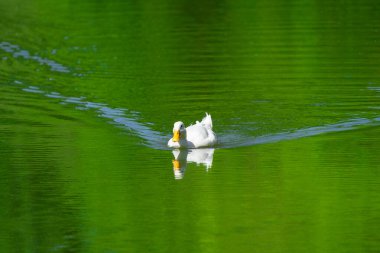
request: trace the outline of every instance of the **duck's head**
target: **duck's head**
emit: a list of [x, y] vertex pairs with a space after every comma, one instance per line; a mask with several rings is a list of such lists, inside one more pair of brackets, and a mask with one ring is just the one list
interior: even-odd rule
[[173, 136], [172, 141], [175, 142], [179, 142], [181, 138], [183, 138], [185, 136], [186, 132], [185, 126], [183, 122], [179, 121], [174, 123], [173, 132]]

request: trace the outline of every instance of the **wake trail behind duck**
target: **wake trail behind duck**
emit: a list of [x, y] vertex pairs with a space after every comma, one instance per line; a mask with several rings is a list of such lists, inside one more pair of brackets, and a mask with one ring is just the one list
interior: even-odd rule
[[[64, 96], [56, 92], [46, 92], [35, 86], [29, 86], [22, 89], [23, 91], [43, 95], [47, 97], [57, 99], [60, 103], [67, 104], [74, 104], [78, 110], [91, 110], [96, 111], [99, 117], [110, 119], [110, 122], [140, 137], [143, 144], [154, 149], [165, 150], [169, 149], [166, 144], [171, 135], [154, 130], [150, 127], [153, 123], [145, 123], [137, 116], [139, 113], [123, 108], [113, 108], [103, 103], [99, 103], [87, 101], [83, 98], [69, 97]], [[380, 117], [370, 119], [366, 118], [356, 118], [341, 122], [322, 126], [318, 126], [271, 134], [260, 136], [245, 136], [238, 133], [217, 133], [218, 141], [216, 148], [232, 148], [250, 146], [261, 144], [270, 143], [301, 138], [336, 132], [347, 131], [365, 127], [380, 126]]]

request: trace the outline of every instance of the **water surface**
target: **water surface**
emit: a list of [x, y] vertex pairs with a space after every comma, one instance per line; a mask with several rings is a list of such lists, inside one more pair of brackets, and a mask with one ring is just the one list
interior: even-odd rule
[[[376, 252], [380, 250], [379, 223], [380, 105], [380, 39], [379, 10], [375, 1], [337, 3], [292, 1], [287, 3], [231, 1], [200, 3], [189, 2], [131, 3], [120, 1], [61, 1], [57, 2], [16, 0], [11, 2], [0, 0], [0, 170], [1, 225], [0, 244], [4, 252], [348, 252]], [[211, 113], [219, 142], [215, 149], [170, 151], [166, 146], [174, 121], [181, 120], [188, 125], [202, 118], [205, 112]]]

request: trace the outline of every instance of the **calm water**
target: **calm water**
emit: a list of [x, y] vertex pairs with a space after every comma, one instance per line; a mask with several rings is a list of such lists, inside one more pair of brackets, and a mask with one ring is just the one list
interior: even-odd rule
[[[0, 246], [3, 252], [374, 252], [380, 251], [380, 33], [380, 8], [377, 1], [348, 1], [341, 5], [327, 1], [287, 1], [210, 1], [162, 1], [158, 2], [112, 1], [50, 1], [0, 0], [0, 204]], [[219, 141], [216, 149], [173, 151], [165, 147], [175, 121], [181, 120], [189, 124], [201, 119], [206, 111], [212, 114]]]

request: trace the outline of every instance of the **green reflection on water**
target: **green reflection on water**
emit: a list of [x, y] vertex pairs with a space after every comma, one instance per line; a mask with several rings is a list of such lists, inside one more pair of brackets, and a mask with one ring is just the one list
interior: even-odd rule
[[[0, 25], [0, 155], [2, 175], [0, 179], [1, 221], [0, 244], [4, 252], [252, 252], [375, 252], [379, 250], [379, 146], [379, 87], [379, 12], [375, 1], [347, 2], [343, 5], [324, 1], [305, 3], [223, 1], [217, 3], [163, 2], [159, 4], [93, 1], [58, 1], [0, 1], [2, 13]], [[181, 180], [175, 180], [172, 152], [147, 145], [145, 139], [156, 133], [165, 142], [175, 120], [182, 120], [187, 124], [200, 119], [206, 110], [213, 115], [215, 131], [235, 148], [214, 150], [211, 168], [188, 161]], [[237, 148], [236, 142], [284, 133], [294, 133], [355, 120], [365, 119], [351, 130], [289, 140], [289, 134], [276, 142]], [[131, 122], [115, 125], [116, 116], [106, 117], [99, 108], [120, 109]], [[69, 103], [58, 96], [95, 103], [85, 106], [79, 103]], [[146, 136], [141, 133], [145, 129], [151, 130]]]

